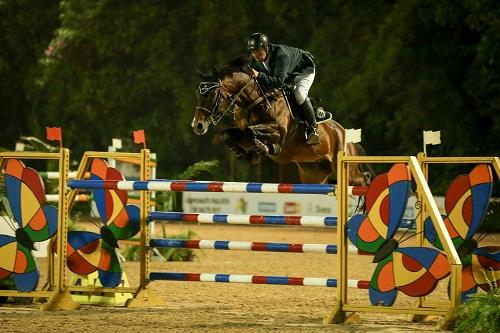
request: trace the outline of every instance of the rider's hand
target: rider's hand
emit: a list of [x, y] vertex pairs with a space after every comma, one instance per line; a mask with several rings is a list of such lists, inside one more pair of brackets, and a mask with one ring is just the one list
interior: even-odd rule
[[252, 74], [254, 77], [258, 77], [259, 72], [256, 70], [252, 68]]

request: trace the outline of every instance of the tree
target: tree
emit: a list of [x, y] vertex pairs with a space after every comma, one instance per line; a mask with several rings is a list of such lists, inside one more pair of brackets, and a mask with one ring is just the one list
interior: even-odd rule
[[53, 0], [41, 1], [17, 0], [1, 0], [0, 5], [0, 75], [1, 79], [0, 84], [0, 121], [3, 126], [0, 136], [1, 145], [13, 150], [14, 142], [22, 135], [30, 135], [28, 123], [31, 115], [36, 112], [32, 94], [36, 68], [39, 60], [43, 55], [44, 50], [49, 43], [53, 32], [59, 24], [58, 15], [58, 1]]

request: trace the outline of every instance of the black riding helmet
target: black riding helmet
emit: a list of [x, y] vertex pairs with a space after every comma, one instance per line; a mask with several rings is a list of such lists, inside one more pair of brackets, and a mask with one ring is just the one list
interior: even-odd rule
[[250, 51], [263, 47], [265, 47], [269, 44], [268, 38], [265, 34], [261, 33], [254, 33], [248, 38], [247, 43], [247, 50]]

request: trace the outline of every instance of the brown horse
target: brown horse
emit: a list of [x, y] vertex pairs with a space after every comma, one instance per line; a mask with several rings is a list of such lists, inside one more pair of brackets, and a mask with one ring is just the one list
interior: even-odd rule
[[[254, 77], [242, 70], [240, 66], [229, 65], [219, 72], [204, 77], [197, 92], [197, 105], [195, 114], [191, 124], [193, 131], [198, 135], [205, 135], [211, 123], [215, 125], [225, 114], [232, 114], [235, 127], [221, 131], [221, 137], [224, 142], [238, 158], [247, 158], [255, 162], [263, 155], [267, 155], [270, 159], [280, 164], [293, 162], [297, 165], [300, 179], [302, 183], [325, 183], [329, 176], [336, 173], [337, 159], [337, 153], [344, 149], [344, 141], [345, 129], [338, 123], [330, 119], [318, 125], [318, 133], [320, 137], [320, 143], [316, 145], [307, 145], [305, 141], [305, 126], [294, 117], [283, 91], [279, 90], [265, 92]], [[355, 185], [362, 185], [367, 183], [373, 172], [364, 173], [360, 170], [359, 165], [351, 164], [350, 173], [350, 184]], [[348, 155], [364, 155], [361, 147], [357, 144], [347, 143]]]

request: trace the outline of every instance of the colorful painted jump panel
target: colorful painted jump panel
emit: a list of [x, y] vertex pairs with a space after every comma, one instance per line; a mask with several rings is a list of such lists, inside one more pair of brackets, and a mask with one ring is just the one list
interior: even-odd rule
[[[116, 287], [121, 283], [122, 269], [116, 251], [118, 247], [118, 240], [123, 240], [132, 237], [140, 231], [140, 211], [137, 206], [127, 205], [128, 197], [128, 192], [124, 190], [94, 189], [92, 193], [101, 219], [99, 234], [87, 231], [73, 231], [68, 233], [68, 239], [67, 264], [71, 271], [80, 275], [86, 275], [98, 271], [99, 280], [104, 287]], [[93, 159], [91, 166], [91, 180], [105, 180], [120, 181], [125, 179], [117, 169], [109, 167], [106, 162], [100, 159]]]
[[360, 250], [374, 254], [373, 262], [377, 264], [369, 285], [369, 294], [371, 305], [377, 305], [390, 306], [394, 304], [398, 290], [409, 296], [418, 297], [427, 295], [433, 291], [439, 281], [450, 274], [450, 267], [446, 256], [436, 249], [423, 247], [408, 247], [400, 248], [398, 242], [393, 237], [404, 214], [410, 192], [411, 176], [408, 166], [404, 164], [395, 164], [388, 173], [377, 176], [373, 181], [368, 191], [366, 199], [367, 214], [359, 214], [352, 216], [348, 222], [348, 236], [351, 242]]
[[[8, 203], [12, 214], [13, 222], [12, 228], [15, 229], [15, 237], [7, 235], [0, 235], [0, 280], [12, 276], [17, 290], [27, 292], [35, 290], [38, 284], [40, 275], [32, 252], [35, 248], [34, 243], [47, 240], [56, 234], [58, 226], [58, 212], [56, 206], [46, 205], [44, 184], [41, 177], [34, 169], [27, 167], [20, 161], [16, 159], [9, 159], [5, 166], [5, 178]], [[11, 221], [4, 220], [0, 223], [10, 223]]]
[[[462, 302], [466, 300], [469, 295], [477, 292], [477, 287], [489, 291], [487, 276], [490, 281], [496, 281], [497, 285], [500, 284], [500, 246], [478, 247], [478, 240], [474, 238], [486, 214], [493, 187], [493, 175], [490, 166], [483, 164], [476, 166], [469, 174], [457, 176], [448, 188], [445, 199], [446, 216], [443, 217], [444, 222], [463, 265], [462, 276]], [[444, 249], [431, 220], [428, 217], [424, 224], [425, 236], [437, 248]]]

